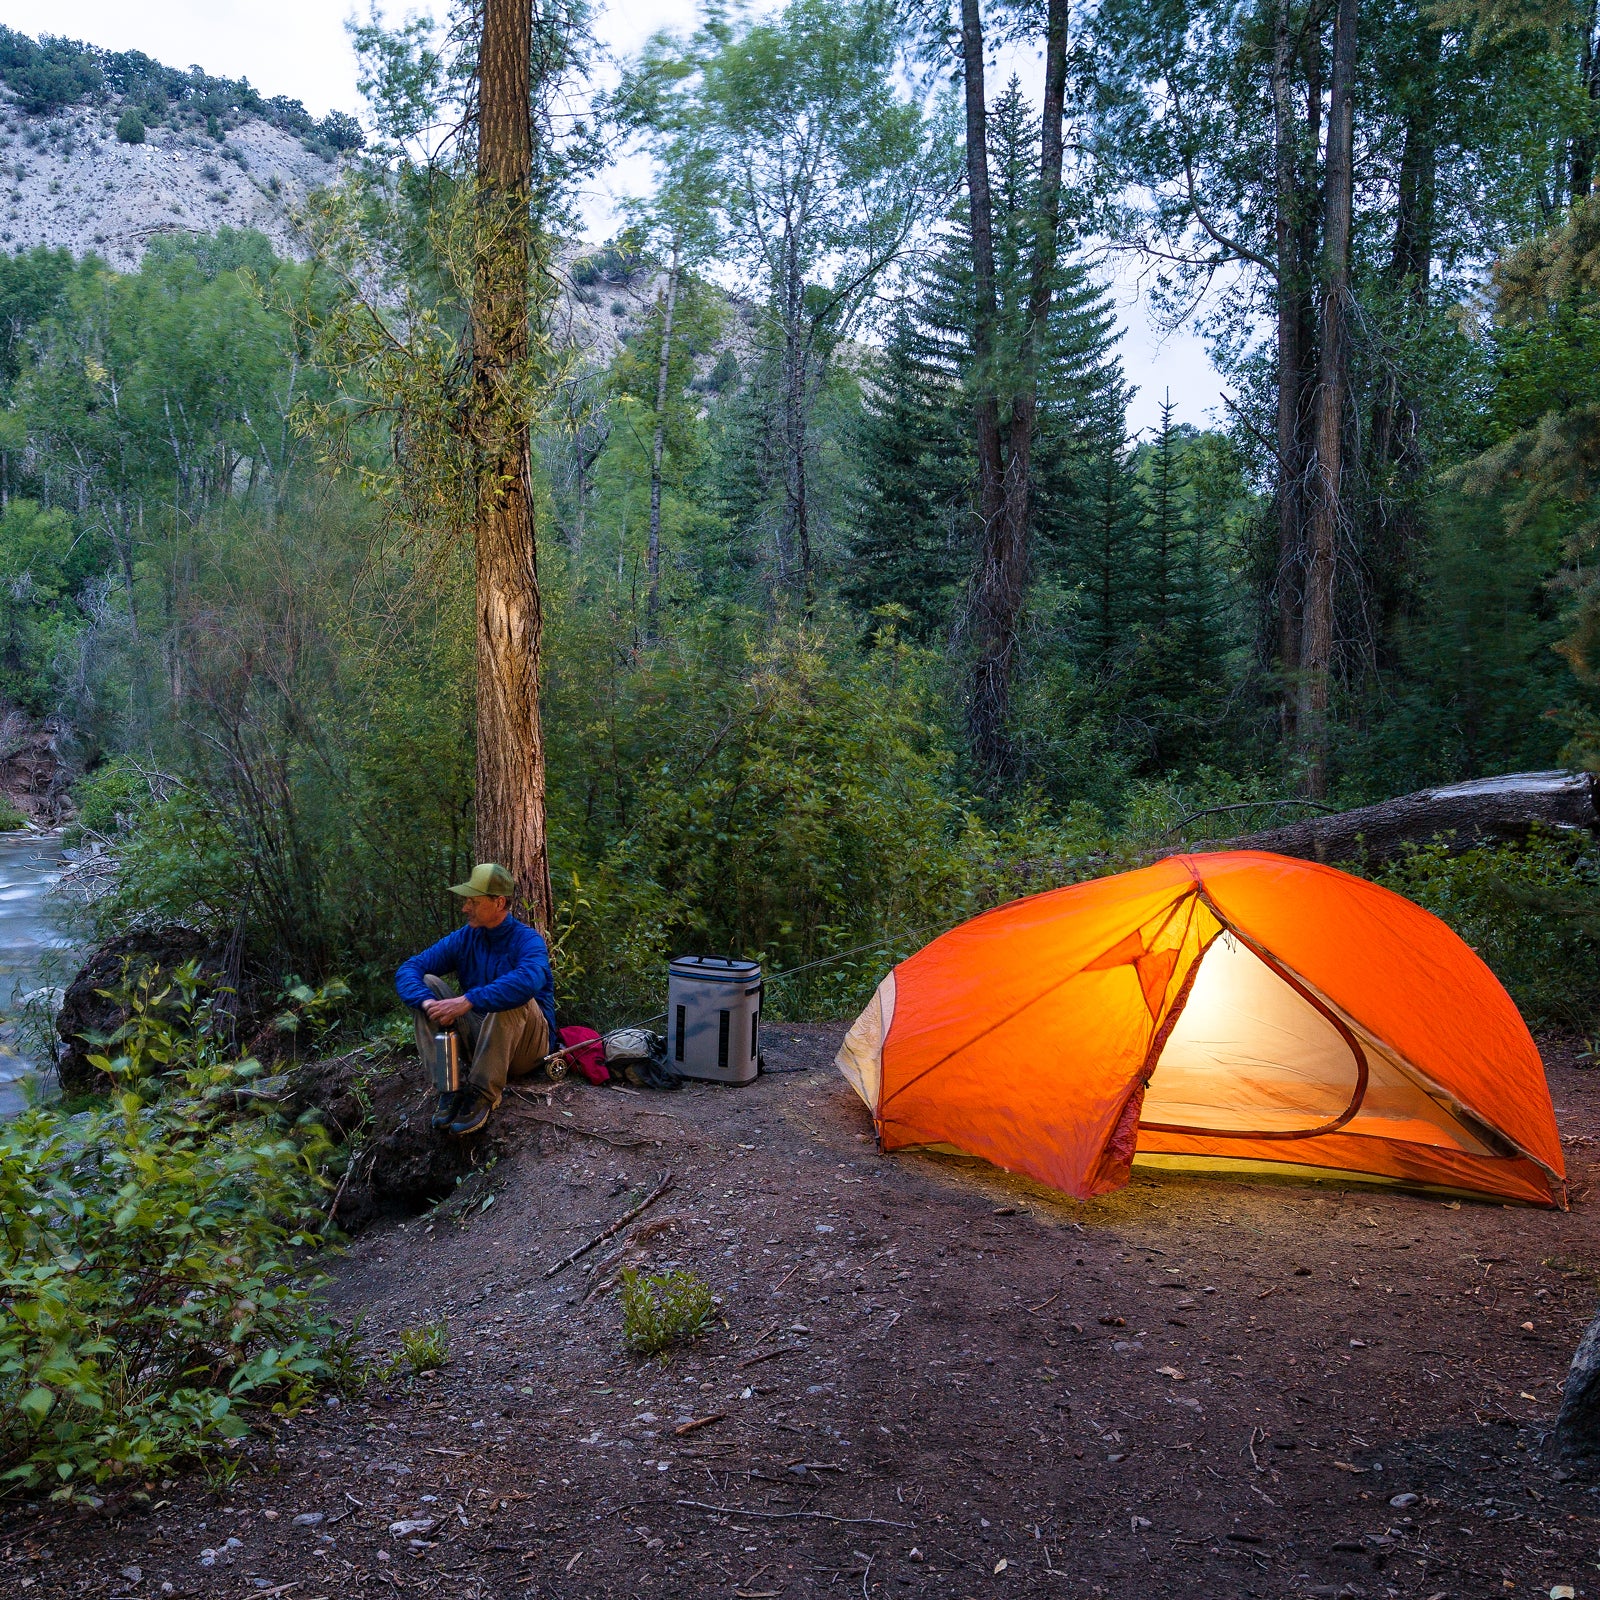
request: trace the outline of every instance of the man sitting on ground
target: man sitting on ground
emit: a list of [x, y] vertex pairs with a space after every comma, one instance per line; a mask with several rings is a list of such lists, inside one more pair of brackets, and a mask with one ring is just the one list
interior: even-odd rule
[[[548, 947], [542, 934], [511, 916], [508, 903], [517, 890], [512, 875], [496, 863], [477, 864], [467, 882], [450, 887], [459, 898], [466, 925], [402, 964], [396, 975], [396, 991], [415, 1012], [419, 1052], [428, 1060], [436, 1033], [448, 1027], [457, 1034], [463, 1063], [471, 1062], [460, 1091], [442, 1092], [431, 1120], [433, 1128], [460, 1136], [481, 1130], [500, 1102], [507, 1079], [533, 1073], [548, 1055], [555, 1032], [555, 1005]], [[462, 992], [444, 980], [454, 973]]]

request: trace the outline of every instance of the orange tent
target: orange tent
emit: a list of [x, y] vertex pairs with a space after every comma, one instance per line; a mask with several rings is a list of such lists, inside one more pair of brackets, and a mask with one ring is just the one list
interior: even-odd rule
[[1261, 852], [1171, 857], [1151, 867], [1018, 900], [954, 928], [893, 969], [846, 1038], [836, 1062], [872, 1112], [881, 1148], [937, 1147], [973, 1154], [1084, 1199], [1125, 1185], [1131, 1164], [1346, 1172], [1541, 1204], [1564, 1203], [1564, 1164], [1541, 1060], [1516, 1007], [1484, 963], [1439, 919], [1389, 890], [1324, 866]]

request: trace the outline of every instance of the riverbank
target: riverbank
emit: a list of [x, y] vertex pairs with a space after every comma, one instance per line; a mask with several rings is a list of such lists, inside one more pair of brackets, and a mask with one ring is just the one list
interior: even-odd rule
[[[450, 1358], [440, 1375], [376, 1381], [362, 1396], [320, 1406], [251, 1443], [235, 1481], [213, 1492], [196, 1476], [108, 1500], [102, 1515], [11, 1509], [0, 1523], [0, 1556], [33, 1596], [281, 1593], [299, 1600], [381, 1589], [452, 1597], [567, 1596], [1046, 1595], [1484, 1595], [1584, 1585], [1600, 1529], [1600, 1496], [1556, 1470], [1542, 1449], [1571, 1352], [1593, 1309], [1600, 1262], [1600, 1210], [1591, 1194], [1600, 1139], [1600, 1082], [1566, 1041], [1544, 1041], [1575, 1201], [1565, 1214], [1342, 1186], [1139, 1173], [1122, 1193], [1080, 1206], [974, 1161], [930, 1155], [876, 1156], [863, 1108], [828, 1064], [841, 1029], [773, 1028], [766, 1045], [777, 1074], [735, 1092], [701, 1084], [664, 1096], [571, 1085], [505, 1106], [509, 1152], [429, 1216], [378, 1223], [333, 1265], [332, 1303], [377, 1355], [397, 1349], [403, 1331], [445, 1321]], [[674, 1187], [646, 1215], [638, 1259], [694, 1268], [722, 1298], [712, 1334], [662, 1362], [621, 1355], [619, 1308], [583, 1265], [546, 1273], [670, 1173]]]
[[22, 1081], [31, 1072], [48, 1072], [53, 1059], [47, 1054], [53, 1034], [52, 1017], [60, 990], [72, 976], [74, 942], [56, 925], [47, 902], [50, 890], [59, 882], [65, 865], [59, 833], [0, 833], [0, 1117], [16, 1114], [24, 1104]]

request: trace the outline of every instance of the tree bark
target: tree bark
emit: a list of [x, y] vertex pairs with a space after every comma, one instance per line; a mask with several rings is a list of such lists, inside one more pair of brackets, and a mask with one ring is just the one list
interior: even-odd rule
[[472, 436], [475, 453], [474, 547], [476, 564], [476, 845], [479, 858], [498, 861], [516, 877], [527, 920], [548, 930], [552, 905], [545, 827], [545, 764], [540, 715], [539, 664], [542, 624], [530, 466], [530, 419], [525, 387], [530, 346], [529, 300], [532, 144], [530, 105], [532, 0], [484, 0], [478, 65], [476, 238], [470, 328], [472, 355]]
[[1347, 376], [1347, 325], [1353, 197], [1353, 97], [1356, 59], [1357, 0], [1339, 0], [1334, 21], [1327, 148], [1324, 169], [1325, 210], [1322, 301], [1314, 437], [1313, 489], [1297, 716], [1300, 753], [1305, 762], [1304, 791], [1317, 798], [1326, 792], [1328, 744], [1327, 715], [1332, 681], [1338, 551], [1345, 518], [1343, 499], [1343, 442]]
[[659, 606], [662, 472], [671, 342], [680, 268], [680, 248], [678, 240], [674, 238], [663, 311], [652, 456], [649, 528], [647, 552], [648, 589], [647, 606], [647, 630], [654, 637]]
[[[983, 45], [977, 0], [963, 0], [963, 43], [966, 84], [968, 166], [975, 282], [974, 361], [981, 382], [974, 414], [982, 519], [974, 587], [974, 617], [977, 646], [968, 723], [976, 765], [992, 784], [1002, 779], [1012, 765], [1008, 723], [1018, 627], [1026, 590], [1031, 484], [1031, 449], [1037, 422], [1038, 371], [1044, 326], [1049, 316], [1058, 254], [1068, 11], [1067, 0], [1048, 0], [1038, 208], [1030, 267], [1029, 298], [1020, 346], [1007, 379], [1009, 414], [1002, 447], [994, 352], [995, 282], [983, 88]], [[978, 212], [982, 197], [981, 245]]]

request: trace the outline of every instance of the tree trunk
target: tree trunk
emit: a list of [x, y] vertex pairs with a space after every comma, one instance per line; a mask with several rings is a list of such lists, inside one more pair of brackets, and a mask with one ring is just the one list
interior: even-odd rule
[[[785, 503], [784, 525], [800, 565], [805, 609], [809, 615], [813, 600], [813, 575], [809, 525], [806, 464], [807, 425], [805, 392], [810, 349], [804, 325], [804, 285], [797, 256], [797, 242], [792, 228], [786, 232], [783, 249], [782, 326], [784, 345], [782, 364], [782, 388]], [[780, 569], [784, 563], [781, 531], [778, 536]]]
[[674, 239], [663, 312], [652, 456], [649, 529], [647, 555], [648, 585], [647, 612], [647, 632], [654, 638], [659, 605], [662, 468], [672, 330], [680, 267], [680, 248], [678, 239]]
[[[963, 0], [963, 39], [966, 85], [969, 190], [973, 209], [973, 256], [978, 298], [973, 352], [981, 383], [975, 414], [983, 517], [974, 587], [974, 606], [977, 647], [969, 725], [976, 764], [991, 784], [1003, 778], [1012, 763], [1007, 724], [1018, 626], [1026, 591], [1031, 484], [1031, 449], [1037, 421], [1038, 370], [1044, 325], [1049, 315], [1058, 256], [1068, 9], [1067, 0], [1048, 0], [1038, 210], [1030, 269], [1029, 303], [1014, 371], [1007, 374], [1011, 395], [1002, 466], [992, 329], [995, 317], [994, 262], [986, 145], [977, 144], [979, 170], [974, 165], [975, 140], [986, 140], [981, 23], [976, 0]], [[989, 428], [993, 427], [992, 460], [984, 460]], [[977, 212], [980, 191], [983, 203], [981, 253]], [[983, 348], [978, 347], [977, 328], [987, 318]]]
[[478, 67], [477, 230], [470, 326], [472, 350], [472, 434], [475, 451], [476, 662], [477, 666], [476, 845], [479, 858], [496, 860], [516, 876], [526, 917], [540, 928], [549, 928], [552, 901], [545, 829], [545, 772], [539, 697], [539, 656], [542, 625], [530, 467], [530, 416], [525, 390], [530, 342], [529, 305], [532, 139], [530, 108], [531, 0], [484, 0]]
[[1313, 489], [1297, 716], [1300, 752], [1306, 763], [1304, 784], [1307, 795], [1318, 798], [1326, 792], [1328, 743], [1327, 717], [1333, 668], [1337, 564], [1344, 519], [1342, 457], [1347, 375], [1346, 345], [1353, 196], [1353, 97], [1356, 57], [1357, 0], [1339, 0], [1334, 22], [1327, 149], [1324, 171], [1325, 211], [1322, 308], [1315, 415]]
[[[1600, 100], [1600, 52], [1597, 48], [1596, 33], [1600, 20], [1600, 0], [1591, 0], [1583, 16], [1579, 64], [1580, 76], [1592, 110], [1596, 102]], [[1589, 195], [1594, 181], [1595, 137], [1592, 132], [1586, 132], [1573, 139], [1570, 150], [1569, 167], [1569, 189], [1571, 201], [1575, 203]]]
[[[1423, 470], [1418, 404], [1401, 362], [1387, 363], [1372, 413], [1367, 479], [1372, 488], [1372, 509], [1364, 564], [1370, 576], [1370, 604], [1365, 607], [1367, 656], [1376, 667], [1384, 654], [1384, 640], [1406, 600], [1410, 568], [1421, 539], [1419, 491]], [[1421, 85], [1406, 119], [1398, 184], [1395, 230], [1387, 276], [1401, 326], [1413, 335], [1422, 332], [1429, 309], [1429, 285], [1435, 226], [1438, 143], [1434, 89], [1443, 38], [1437, 28], [1425, 25], [1415, 51]]]
[[1295, 48], [1288, 0], [1278, 0], [1274, 26], [1274, 53], [1270, 79], [1274, 118], [1277, 325], [1276, 509], [1278, 549], [1274, 599], [1277, 618], [1277, 654], [1282, 681], [1281, 734], [1287, 748], [1295, 738], [1294, 713], [1300, 639], [1300, 604], [1304, 550], [1304, 521], [1302, 427], [1305, 388], [1301, 337], [1305, 284], [1301, 251], [1301, 203], [1298, 131], [1290, 94]]

